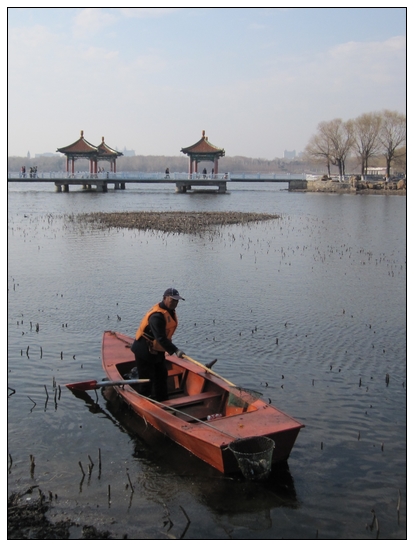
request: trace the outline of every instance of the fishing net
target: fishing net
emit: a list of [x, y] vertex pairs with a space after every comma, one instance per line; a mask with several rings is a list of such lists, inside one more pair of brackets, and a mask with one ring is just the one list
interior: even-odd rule
[[271, 468], [273, 451], [275, 444], [273, 440], [267, 437], [252, 437], [236, 440], [229, 444], [229, 447], [235, 456], [240, 469], [246, 479], [251, 480], [263, 480], [269, 475]]

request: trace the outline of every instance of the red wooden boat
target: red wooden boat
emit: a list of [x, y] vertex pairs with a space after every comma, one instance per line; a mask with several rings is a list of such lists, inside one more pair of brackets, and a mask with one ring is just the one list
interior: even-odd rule
[[[135, 413], [142, 417], [145, 421], [202, 460], [224, 473], [240, 472], [239, 463], [231, 447], [241, 439], [251, 440], [265, 438], [274, 440], [274, 448], [271, 457], [271, 464], [287, 460], [299, 432], [304, 425], [262, 400], [254, 397], [249, 390], [241, 390], [217, 374], [194, 361], [167, 355], [169, 399], [162, 402], [157, 402], [139, 394], [137, 385], [113, 386], [116, 391]], [[106, 331], [103, 336], [102, 349], [102, 366], [109, 381], [119, 382], [130, 377], [135, 364], [134, 357], [130, 349], [133, 339], [125, 335], [111, 331]]]

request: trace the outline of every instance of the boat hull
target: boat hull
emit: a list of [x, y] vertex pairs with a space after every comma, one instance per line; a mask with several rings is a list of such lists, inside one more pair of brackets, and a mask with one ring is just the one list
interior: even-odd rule
[[[235, 440], [263, 436], [271, 438], [275, 444], [272, 456], [272, 463], [287, 461], [302, 424], [261, 399], [245, 402], [243, 394], [241, 400], [231, 398], [231, 384], [224, 379], [216, 376], [197, 365], [184, 359], [166, 355], [169, 378], [169, 400], [161, 402], [154, 401], [138, 393], [138, 386], [130, 385], [112, 387], [126, 404], [149, 424], [203, 461], [224, 473], [235, 473], [240, 471], [236, 458], [229, 446]], [[112, 381], [120, 381], [127, 376], [135, 365], [134, 357], [130, 349], [133, 339], [123, 334], [107, 330], [103, 335], [102, 350], [102, 365], [107, 378]], [[210, 415], [222, 415], [210, 421]]]

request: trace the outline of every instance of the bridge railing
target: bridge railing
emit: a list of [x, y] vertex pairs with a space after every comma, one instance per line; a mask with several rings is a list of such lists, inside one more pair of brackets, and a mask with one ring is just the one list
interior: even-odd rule
[[301, 174], [283, 173], [232, 173], [232, 177], [237, 179], [257, 180], [257, 181], [264, 180], [268, 181], [275, 180], [279, 181], [284, 180], [288, 181], [293, 180], [304, 180], [307, 175], [303, 173]]
[[65, 171], [55, 171], [53, 172], [40, 172], [34, 173], [8, 172], [8, 178], [19, 178], [27, 180], [34, 180], [37, 178], [54, 180], [59, 179], [84, 179], [88, 180], [105, 179], [119, 179], [124, 181], [133, 180], [151, 180], [158, 181], [193, 180], [202, 181], [203, 179], [211, 181], [214, 180], [221, 181], [225, 180], [230, 181], [233, 179], [251, 181], [262, 181], [305, 180], [313, 177], [307, 174], [275, 173], [231, 173], [227, 172], [214, 174], [199, 172], [190, 174], [187, 172], [176, 172], [172, 173], [158, 172], [151, 173], [145, 172], [132, 172], [128, 171], [116, 172], [104, 171], [97, 173], [92, 173], [85, 171], [78, 171], [74, 173], [69, 173]]
[[180, 172], [169, 173], [159, 172], [150, 173], [146, 172], [112, 172], [108, 171], [96, 173], [92, 173], [84, 171], [80, 172], [69, 173], [65, 171], [59, 172], [38, 172], [34, 173], [8, 172], [8, 178], [18, 178], [32, 180], [38, 178], [54, 180], [59, 179], [83, 179], [92, 180], [100, 179], [143, 180], [173, 180], [200, 180], [204, 179], [213, 180], [230, 180], [229, 173], [208, 174], [198, 173], [191, 174]]

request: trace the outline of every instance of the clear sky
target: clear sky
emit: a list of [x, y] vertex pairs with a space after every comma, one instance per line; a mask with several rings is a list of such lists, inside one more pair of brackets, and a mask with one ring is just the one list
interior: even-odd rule
[[180, 149], [200, 140], [203, 129], [212, 144], [225, 149], [227, 157], [238, 155], [271, 159], [283, 156], [284, 150], [302, 151], [320, 122], [338, 118], [346, 120], [368, 112], [385, 109], [406, 113], [406, 8], [8, 8], [8, 156], [52, 152], [77, 140], [82, 129], [86, 139], [97, 146], [103, 137], [110, 147], [133, 149], [137, 155], [180, 155]]

